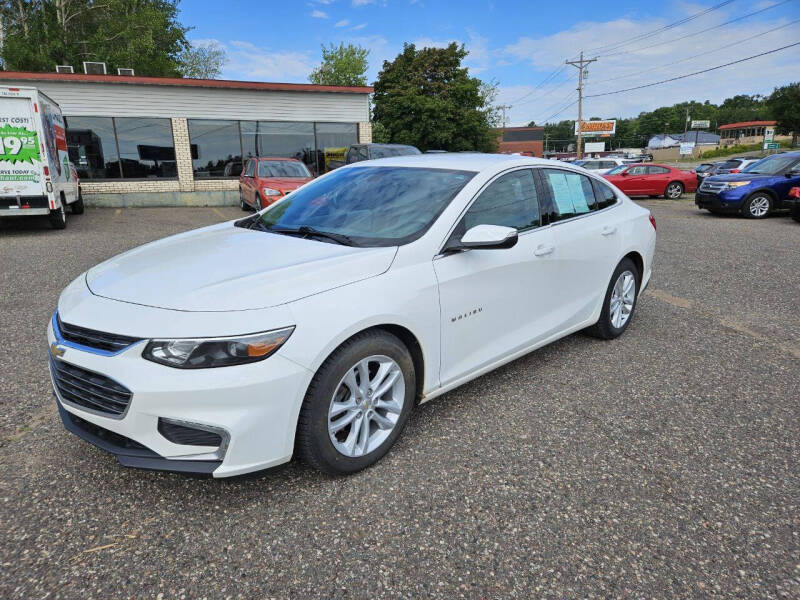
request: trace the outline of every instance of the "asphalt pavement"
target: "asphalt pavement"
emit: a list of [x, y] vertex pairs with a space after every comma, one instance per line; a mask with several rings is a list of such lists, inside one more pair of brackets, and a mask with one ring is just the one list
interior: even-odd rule
[[800, 225], [783, 215], [759, 221], [703, 214], [685, 199], [644, 201], [657, 219], [659, 238], [653, 279], [625, 336], [609, 343], [577, 334], [535, 352], [417, 409], [397, 446], [376, 466], [348, 478], [330, 478], [298, 464], [234, 480], [214, 480], [128, 469], [63, 429], [50, 391], [44, 330], [61, 289], [78, 274], [105, 258], [152, 239], [242, 215], [235, 208], [88, 209], [59, 233], [36, 219], [0, 222], [0, 561], [0, 598], [701, 598], [705, 597], [800, 598]]

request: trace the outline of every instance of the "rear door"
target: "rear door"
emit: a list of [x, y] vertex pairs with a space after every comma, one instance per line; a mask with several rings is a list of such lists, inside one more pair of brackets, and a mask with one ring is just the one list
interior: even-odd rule
[[[553, 255], [558, 278], [554, 280], [556, 312], [552, 317], [565, 329], [578, 325], [588, 320], [604, 296], [609, 280], [621, 251], [621, 233], [618, 229], [619, 209], [613, 190], [605, 184], [575, 172], [550, 167], [537, 169], [543, 184], [544, 199], [547, 203], [543, 209], [551, 225], [556, 250]], [[599, 189], [596, 195], [595, 186]]]
[[41, 196], [45, 194], [43, 165], [46, 158], [42, 153], [43, 140], [38, 139], [42, 128], [34, 111], [34, 102], [29, 98], [23, 97], [1, 96], [0, 101], [0, 197], [9, 198], [0, 208], [18, 208], [16, 197]]
[[[672, 177], [670, 169], [665, 167], [657, 166], [648, 166], [647, 169], [646, 188], [645, 192], [649, 195], [661, 195], [665, 193], [666, 188]], [[682, 177], [678, 177], [678, 179], [682, 179]]]

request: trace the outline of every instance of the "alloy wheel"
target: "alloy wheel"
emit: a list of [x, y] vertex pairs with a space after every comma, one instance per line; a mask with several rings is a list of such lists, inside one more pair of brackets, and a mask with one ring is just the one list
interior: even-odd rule
[[682, 194], [683, 190], [681, 185], [677, 183], [673, 183], [668, 186], [667, 191], [667, 195], [670, 199], [674, 199], [679, 198]]
[[330, 440], [338, 452], [349, 457], [359, 457], [368, 454], [381, 446], [394, 430], [404, 406], [405, 398], [405, 382], [402, 371], [396, 361], [385, 355], [374, 355], [364, 358], [349, 368], [337, 386], [329, 405], [328, 418], [328, 429]]
[[613, 326], [618, 329], [622, 328], [629, 319], [632, 312], [635, 300], [636, 288], [634, 274], [627, 270], [620, 274], [614, 285], [610, 299], [609, 316]]
[[769, 211], [770, 202], [768, 198], [764, 196], [757, 196], [751, 200], [748, 206], [748, 210], [752, 216], [757, 218], [764, 217]]

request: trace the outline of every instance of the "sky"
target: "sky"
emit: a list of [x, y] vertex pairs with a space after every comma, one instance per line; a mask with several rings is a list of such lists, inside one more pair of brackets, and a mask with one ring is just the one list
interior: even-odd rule
[[498, 85], [497, 104], [507, 105], [506, 124], [510, 126], [577, 118], [577, 69], [564, 63], [584, 51], [584, 57], [599, 59], [588, 66], [583, 117], [632, 117], [643, 111], [688, 100], [719, 102], [735, 94], [768, 94], [774, 87], [800, 80], [800, 45], [734, 65], [653, 87], [607, 95], [591, 96], [639, 86], [721, 65], [800, 41], [800, 0], [708, 0], [704, 2], [620, 0], [611, 3], [577, 0], [566, 3], [543, 1], [464, 0], [453, 2], [426, 0], [325, 0], [246, 2], [210, 0], [182, 0], [180, 21], [193, 28], [187, 36], [194, 44], [214, 40], [224, 47], [229, 58], [222, 75], [223, 79], [288, 82], [307, 82], [309, 73], [321, 60], [320, 45], [343, 42], [358, 44], [370, 50], [368, 82], [374, 81], [384, 61], [395, 58], [406, 42], [438, 48], [456, 40], [470, 52], [464, 63], [472, 75]]

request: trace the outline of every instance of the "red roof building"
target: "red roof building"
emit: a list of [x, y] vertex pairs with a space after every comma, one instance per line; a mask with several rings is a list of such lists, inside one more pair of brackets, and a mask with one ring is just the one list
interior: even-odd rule
[[763, 136], [766, 127], [775, 126], [777, 121], [771, 120], [764, 120], [760, 121], [749, 121], [726, 124], [718, 127], [718, 130], [722, 139], [738, 138], [743, 137], [756, 137]]

